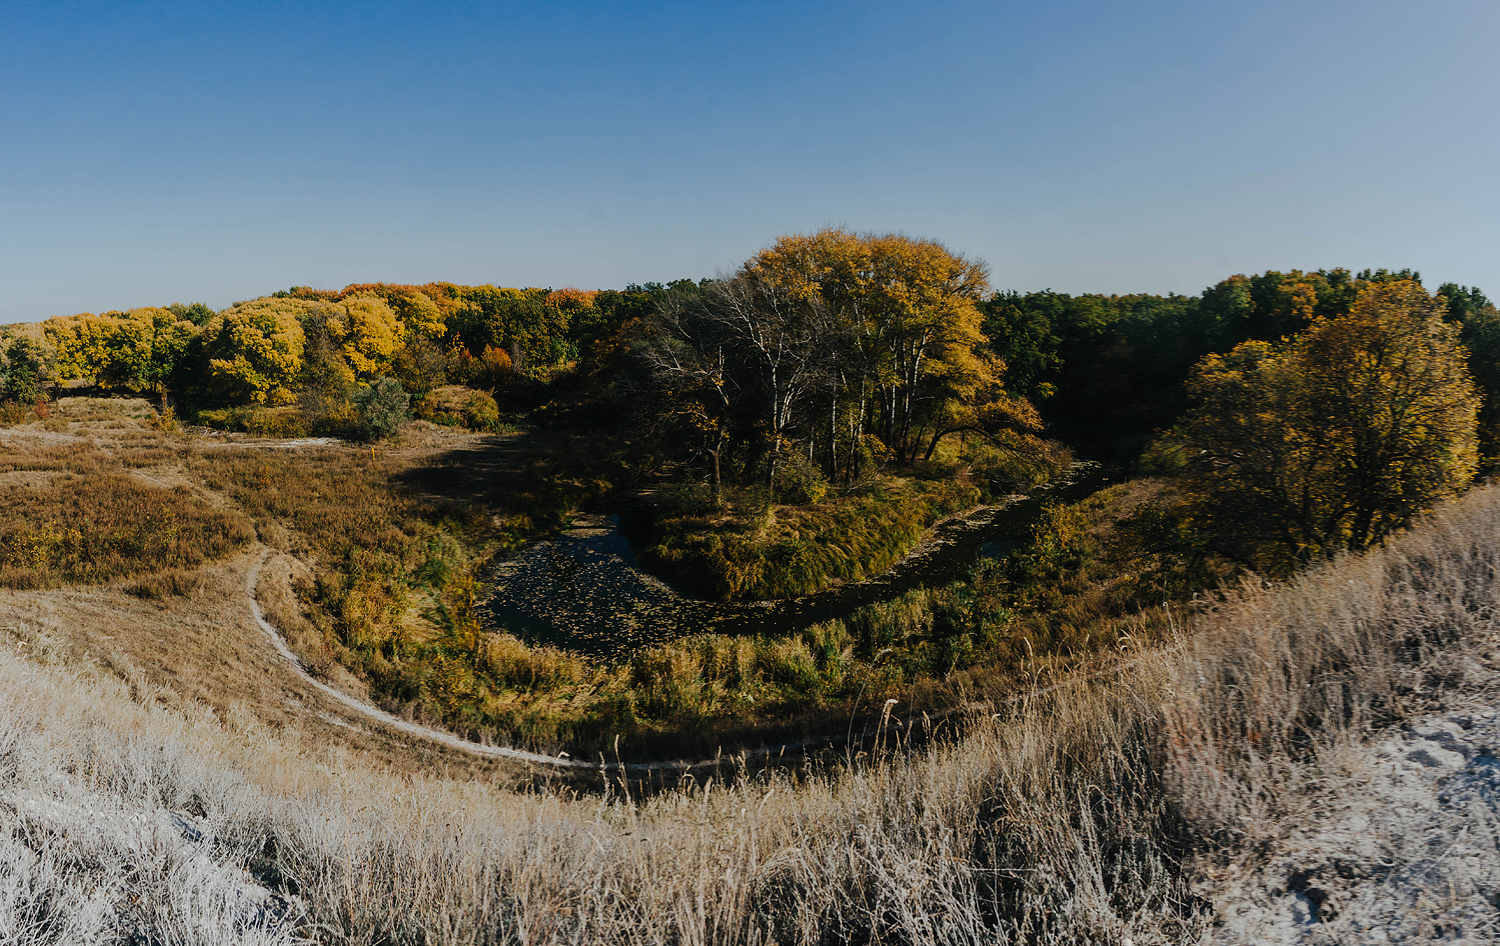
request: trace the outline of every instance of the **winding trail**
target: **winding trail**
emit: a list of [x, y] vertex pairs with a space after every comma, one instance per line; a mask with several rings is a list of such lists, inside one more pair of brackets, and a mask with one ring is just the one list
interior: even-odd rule
[[[634, 763], [619, 761], [589, 762], [565, 756], [552, 756], [509, 747], [498, 746], [466, 740], [451, 733], [400, 718], [313, 677], [290, 649], [279, 631], [265, 618], [256, 593], [258, 577], [272, 550], [262, 545], [260, 557], [247, 573], [246, 591], [251, 615], [279, 653], [301, 679], [350, 711], [414, 737], [431, 741], [453, 749], [491, 758], [504, 758], [531, 764], [593, 774], [634, 775], [687, 774], [697, 770], [763, 761], [816, 747], [836, 747], [864, 738], [865, 734], [802, 740], [740, 751], [732, 755], [694, 761], [668, 760]], [[1027, 696], [1039, 695], [1069, 684], [1063, 683], [1029, 692]], [[933, 718], [939, 721], [957, 710]]]
[[248, 572], [246, 589], [251, 615], [278, 652], [302, 680], [349, 710], [411, 736], [484, 757], [509, 759], [531, 764], [594, 774], [636, 775], [683, 774], [702, 769], [761, 760], [817, 746], [833, 746], [849, 740], [824, 738], [781, 744], [698, 761], [608, 762], [589, 762], [564, 756], [552, 756], [509, 747], [491, 745], [464, 739], [447, 732], [400, 718], [313, 677], [290, 649], [279, 631], [265, 618], [256, 593], [258, 577], [272, 550], [262, 545], [260, 557]]
[[[647, 776], [665, 774], [684, 774], [703, 769], [768, 760], [815, 747], [834, 747], [865, 740], [867, 733], [799, 740], [696, 761], [662, 760], [647, 762], [588, 762], [563, 755], [555, 756], [471, 741], [445, 731], [402, 719], [313, 677], [290, 649], [279, 631], [264, 617], [256, 592], [259, 575], [272, 550], [262, 545], [260, 557], [248, 572], [246, 590], [251, 615], [278, 652], [301, 679], [348, 710], [411, 736], [484, 757], [509, 759], [530, 764], [593, 774]], [[1010, 705], [1046, 695], [1061, 689], [1123, 672], [1149, 658], [1142, 656], [1090, 673], [1072, 675], [1068, 679], [1009, 697], [995, 705]], [[929, 717], [935, 723], [965, 711], [960, 707]], [[884, 719], [892, 718], [887, 710]]]
[[270, 554], [270, 549], [262, 545], [260, 557], [248, 572], [246, 592], [252, 616], [282, 657], [287, 661], [302, 680], [349, 710], [407, 734], [463, 751], [489, 757], [512, 759], [530, 763], [565, 768], [599, 771], [648, 772], [656, 770], [645, 766], [619, 763], [600, 765], [558, 756], [550, 756], [513, 748], [488, 745], [463, 739], [452, 734], [397, 717], [313, 677], [289, 648], [279, 631], [266, 620], [256, 593], [259, 575]]

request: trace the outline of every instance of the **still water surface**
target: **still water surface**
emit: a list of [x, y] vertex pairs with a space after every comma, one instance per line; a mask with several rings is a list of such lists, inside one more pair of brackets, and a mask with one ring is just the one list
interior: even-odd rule
[[939, 522], [920, 546], [880, 576], [800, 598], [749, 604], [721, 604], [683, 596], [642, 568], [615, 515], [580, 515], [560, 535], [537, 543], [491, 570], [493, 593], [482, 609], [490, 628], [507, 630], [532, 643], [551, 644], [594, 656], [615, 657], [639, 647], [705, 631], [729, 634], [791, 633], [818, 622], [846, 615], [860, 607], [894, 598], [914, 588], [940, 585], [965, 577], [978, 559], [1002, 555], [1030, 541], [1031, 527], [1047, 504], [1080, 500], [1111, 481], [1103, 466], [1080, 460], [1056, 480], [1029, 493]]

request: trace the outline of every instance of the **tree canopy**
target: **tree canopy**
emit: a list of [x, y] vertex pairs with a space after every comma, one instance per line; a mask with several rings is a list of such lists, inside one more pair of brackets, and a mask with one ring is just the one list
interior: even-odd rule
[[980, 304], [988, 288], [986, 268], [928, 240], [827, 229], [813, 234], [784, 236], [724, 278], [670, 292], [647, 321], [640, 350], [667, 416], [692, 418], [690, 427], [704, 435], [699, 448], [717, 470], [720, 451], [729, 438], [745, 444], [767, 485], [774, 483], [781, 459], [791, 447], [817, 460], [827, 478], [851, 479], [874, 459], [888, 457], [902, 463], [930, 456], [944, 437], [965, 430], [1000, 439], [1027, 435], [1041, 426], [1029, 404], [1003, 390], [1004, 362], [985, 349]]
[[242, 303], [220, 313], [203, 327], [200, 340], [211, 378], [225, 395], [238, 400], [261, 404], [289, 403], [295, 398], [292, 389], [302, 368], [305, 343], [303, 320], [308, 316], [309, 304], [303, 300], [274, 298]]
[[1380, 540], [1436, 501], [1464, 487], [1476, 472], [1476, 395], [1456, 326], [1444, 322], [1445, 307], [1411, 279], [1366, 283], [1345, 316], [1314, 319], [1305, 331], [1279, 342], [1251, 340], [1222, 355], [1209, 355], [1197, 366], [1187, 386], [1194, 403], [1174, 432], [1188, 455], [1187, 475], [1220, 543], [1273, 572], [1343, 549], [1358, 550]]

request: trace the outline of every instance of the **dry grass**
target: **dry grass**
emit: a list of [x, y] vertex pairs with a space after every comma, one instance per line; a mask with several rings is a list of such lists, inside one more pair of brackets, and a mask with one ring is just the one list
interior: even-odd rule
[[245, 518], [209, 509], [185, 487], [166, 489], [118, 474], [98, 473], [89, 476], [67, 475], [40, 486], [0, 484], [0, 586], [15, 588], [57, 587], [67, 583], [100, 583], [145, 573], [190, 570], [244, 548], [254, 537]]
[[[239, 436], [172, 434], [158, 429], [156, 412], [141, 399], [71, 398], [57, 400], [46, 424], [30, 424], [0, 439], [0, 587], [21, 591], [104, 584], [101, 594], [123, 593], [183, 616], [191, 626], [198, 598], [216, 599], [225, 562], [256, 539], [297, 558], [269, 591], [268, 606], [300, 656], [315, 672], [358, 694], [369, 692], [391, 709], [476, 733], [529, 732], [555, 740], [555, 726], [527, 723], [539, 716], [529, 704], [559, 701], [556, 694], [497, 694], [495, 684], [473, 674], [472, 648], [453, 648], [429, 615], [450, 606], [446, 599], [466, 586], [468, 569], [489, 550], [509, 548], [556, 523], [577, 503], [608, 485], [569, 479], [558, 466], [581, 458], [552, 442], [517, 446], [426, 426], [379, 450], [335, 445], [312, 449], [281, 449]], [[166, 675], [196, 676], [201, 660], [177, 660], [152, 645], [146, 662]]]
[[[13, 763], [0, 769], [0, 818], [11, 825], [10, 873], [63, 892], [48, 909], [67, 918], [94, 909], [58, 877], [99, 877], [101, 915], [141, 917], [158, 941], [202, 912], [174, 891], [169, 872], [130, 872], [116, 844], [87, 865], [70, 860], [51, 839], [76, 829], [24, 814], [14, 800], [84, 793], [102, 810], [185, 811], [215, 843], [205, 854], [214, 870], [247, 867], [261, 889], [289, 899], [295, 932], [333, 943], [1097, 943], [1194, 941], [1205, 928], [1208, 907], [1189, 892], [1194, 865], [1259, 841], [1266, 826], [1297, 807], [1340, 750], [1460, 683], [1454, 654], [1493, 628], [1500, 573], [1500, 491], [1483, 489], [1381, 551], [1316, 570], [1284, 587], [1242, 586], [1166, 648], [1137, 653], [1113, 672], [1076, 678], [976, 712], [961, 738], [931, 740], [919, 751], [893, 748], [918, 721], [895, 711], [883, 728], [885, 752], [751, 777], [731, 770], [642, 798], [622, 785], [603, 795], [579, 796], [560, 788], [515, 795], [478, 782], [384, 775], [351, 756], [230, 716], [227, 720], [136, 703], [122, 684], [0, 653], [0, 745]], [[227, 942], [239, 921], [220, 912], [217, 924]], [[48, 874], [31, 864], [63, 864], [70, 873]]]

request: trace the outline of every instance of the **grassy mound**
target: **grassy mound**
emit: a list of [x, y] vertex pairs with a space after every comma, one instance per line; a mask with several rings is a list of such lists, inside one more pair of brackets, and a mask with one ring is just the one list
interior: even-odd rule
[[720, 601], [765, 600], [809, 595], [841, 582], [859, 581], [885, 570], [913, 547], [925, 530], [943, 516], [978, 504], [981, 493], [976, 487], [953, 481], [892, 480], [856, 493], [805, 506], [769, 506], [749, 493], [725, 512], [671, 516], [657, 522], [653, 543], [640, 554], [649, 566], [699, 594]]

